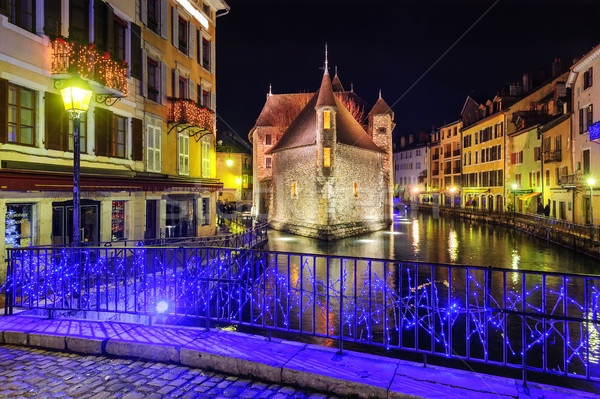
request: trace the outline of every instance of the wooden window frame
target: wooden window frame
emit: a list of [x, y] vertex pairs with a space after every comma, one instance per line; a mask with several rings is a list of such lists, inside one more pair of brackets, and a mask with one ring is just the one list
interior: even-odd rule
[[[32, 147], [36, 147], [36, 133], [37, 91], [21, 86], [9, 83], [8, 88], [7, 108], [6, 112], [8, 112], [7, 118], [7, 122], [9, 129], [11, 125], [15, 125], [15, 140], [11, 142], [9, 130], [6, 133], [6, 143], [14, 144]], [[32, 96], [32, 108], [21, 106], [21, 96], [23, 91], [31, 92]], [[31, 128], [32, 133], [31, 144], [22, 142], [21, 137], [21, 127]], [[21, 121], [22, 110], [32, 112], [32, 125], [24, 125]], [[10, 103], [10, 94], [11, 88], [16, 89], [16, 103]], [[16, 121], [11, 122], [9, 118], [11, 107], [15, 107]]]
[[[119, 115], [113, 114], [111, 128], [111, 141], [110, 143], [111, 147], [110, 152], [112, 157], [125, 159], [127, 156], [126, 149], [127, 151], [127, 117]], [[119, 120], [123, 120], [123, 130], [119, 129]], [[123, 133], [122, 137], [124, 138], [121, 142], [119, 139], [119, 132]], [[121, 144], [123, 149], [121, 154], [118, 149]]]

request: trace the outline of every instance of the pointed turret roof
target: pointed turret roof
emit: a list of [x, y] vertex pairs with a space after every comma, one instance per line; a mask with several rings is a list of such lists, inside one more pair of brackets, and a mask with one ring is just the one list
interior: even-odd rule
[[316, 108], [323, 106], [336, 106], [335, 97], [333, 93], [333, 89], [331, 79], [326, 68], [324, 73], [322, 81], [321, 86], [318, 92], [318, 98], [315, 107]]
[[344, 89], [338, 76], [337, 69], [337, 65], [335, 68], [335, 74], [333, 79], [332, 82], [333, 91], [336, 92], [344, 92]]
[[377, 101], [369, 113], [369, 115], [373, 115], [378, 114], [378, 115], [385, 114], [390, 114], [393, 119], [394, 113], [389, 106], [381, 96], [381, 90], [379, 93], [379, 97]]
[[[265, 153], [269, 154], [281, 150], [314, 144], [316, 142], [317, 124], [317, 116], [315, 112], [316, 105], [321, 97], [320, 91], [315, 94], [302, 111], [281, 137], [279, 141], [270, 149]], [[333, 103], [337, 108], [336, 117], [336, 130], [337, 142], [348, 145], [378, 152], [383, 152], [372, 140], [361, 125], [338, 99], [332, 93]]]

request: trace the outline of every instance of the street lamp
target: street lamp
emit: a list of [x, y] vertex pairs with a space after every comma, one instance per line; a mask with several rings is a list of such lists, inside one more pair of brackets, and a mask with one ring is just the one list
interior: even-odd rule
[[514, 219], [516, 208], [516, 190], [518, 187], [519, 186], [515, 183], [512, 184], [513, 200], [513, 217]]
[[455, 203], [456, 205], [456, 200], [455, 193], [457, 189], [455, 186], [454, 186], [449, 189], [449, 190], [452, 195], [453, 208], [455, 209], [456, 208]]
[[79, 188], [80, 178], [80, 116], [88, 110], [92, 94], [92, 91], [87, 82], [79, 77], [75, 77], [65, 82], [65, 87], [60, 90], [66, 110], [73, 119], [73, 155], [74, 159], [73, 164], [73, 235], [72, 246], [78, 246], [80, 242], [80, 192]]
[[412, 191], [414, 195], [414, 201], [418, 203], [418, 197], [419, 189], [418, 187], [414, 187], [412, 190]]
[[594, 224], [593, 219], [593, 186], [594, 186], [596, 182], [594, 178], [589, 178], [587, 181], [588, 185], [590, 189], [590, 221], [592, 225]]

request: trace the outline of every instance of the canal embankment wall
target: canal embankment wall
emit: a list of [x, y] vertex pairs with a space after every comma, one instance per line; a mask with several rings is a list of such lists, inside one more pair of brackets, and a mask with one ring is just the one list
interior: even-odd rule
[[521, 231], [546, 241], [566, 247], [593, 257], [600, 259], [600, 227], [595, 225], [580, 225], [561, 220], [546, 217], [538, 215], [504, 212], [491, 212], [483, 210], [471, 210], [460, 208], [445, 207], [428, 204], [418, 204], [418, 212], [437, 214], [447, 217], [456, 217], [475, 222], [497, 225]]

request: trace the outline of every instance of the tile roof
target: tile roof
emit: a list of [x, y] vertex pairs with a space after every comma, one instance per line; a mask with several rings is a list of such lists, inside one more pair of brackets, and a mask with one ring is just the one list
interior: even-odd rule
[[336, 73], [332, 81], [332, 85], [334, 93], [335, 92], [344, 92], [344, 89], [338, 76], [336, 71]]
[[388, 105], [382, 97], [379, 97], [379, 98], [369, 113], [369, 115], [376, 114], [380, 115], [381, 114], [391, 114], [393, 119], [394, 114], [390, 107]]
[[[316, 142], [317, 124], [317, 114], [315, 109], [321, 96], [319, 91], [313, 95], [313, 97], [294, 121], [284, 133], [276, 145], [265, 153], [272, 153], [281, 150], [307, 145], [311, 145]], [[385, 152], [377, 147], [360, 123], [356, 121], [342, 103], [337, 98], [333, 97], [334, 104], [337, 108], [336, 117], [336, 129], [337, 141], [340, 143], [378, 152]]]
[[255, 127], [264, 126], [275, 126], [277, 118], [277, 115], [283, 112], [297, 112], [295, 116], [299, 114], [304, 104], [306, 104], [313, 95], [313, 93], [295, 93], [291, 94], [272, 94], [267, 96], [267, 100], [255, 124]]
[[316, 105], [316, 107], [327, 106], [336, 106], [334, 92], [333, 94], [333, 89], [330, 77], [327, 71], [323, 75], [321, 86], [318, 92], [319, 93]]

